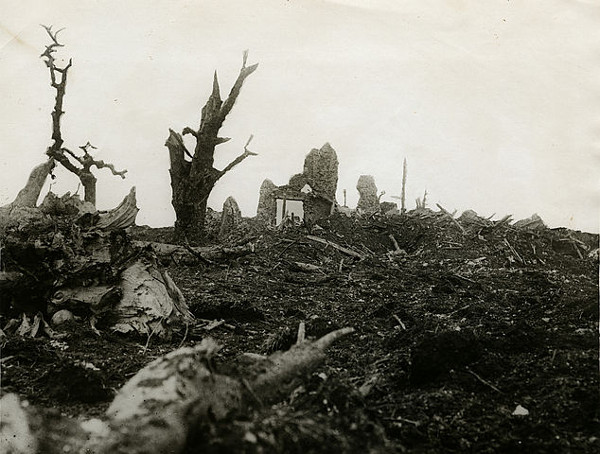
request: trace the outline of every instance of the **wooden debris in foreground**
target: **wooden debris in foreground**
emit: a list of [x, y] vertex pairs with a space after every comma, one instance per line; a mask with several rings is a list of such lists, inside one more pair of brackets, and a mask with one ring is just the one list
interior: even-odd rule
[[7, 452], [18, 453], [44, 452], [50, 454], [69, 452], [76, 453], [92, 452], [96, 454], [121, 453], [135, 454], [148, 453], [178, 453], [183, 451], [190, 432], [200, 429], [203, 423], [222, 421], [248, 406], [275, 401], [291, 392], [296, 384], [294, 379], [315, 368], [325, 357], [325, 350], [338, 339], [353, 332], [354, 328], [343, 328], [332, 332], [313, 342], [305, 341], [286, 352], [278, 352], [261, 361], [255, 372], [249, 371], [242, 377], [232, 377], [215, 373], [210, 362], [220, 347], [211, 339], [205, 339], [197, 346], [180, 348], [157, 359], [141, 370], [122, 387], [109, 407], [103, 420], [98, 419], [80, 420], [59, 416], [52, 412], [34, 408], [23, 402], [14, 394], [7, 394], [0, 400], [2, 421], [0, 428], [0, 441]]
[[113, 230], [123, 229], [134, 225], [139, 209], [136, 203], [136, 188], [132, 187], [129, 194], [124, 199], [116, 208], [105, 213], [100, 213], [96, 227], [102, 230], [108, 231]]
[[521, 256], [514, 248], [509, 242], [505, 237], [502, 242], [506, 245], [513, 255], [520, 263], [525, 264], [525, 262], [523, 258]]
[[304, 342], [305, 340], [305, 323], [300, 321], [298, 329], [296, 345], [298, 345]]

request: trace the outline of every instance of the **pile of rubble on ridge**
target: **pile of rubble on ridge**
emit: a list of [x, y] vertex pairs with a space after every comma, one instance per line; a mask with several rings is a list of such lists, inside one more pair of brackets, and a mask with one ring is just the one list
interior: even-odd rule
[[[240, 221], [236, 230], [221, 238], [222, 243], [238, 244], [251, 239], [261, 238], [268, 243], [276, 241], [282, 232], [323, 238], [330, 242], [357, 252], [355, 257], [370, 258], [391, 255], [401, 256], [405, 254], [428, 256], [451, 257], [467, 253], [488, 255], [499, 265], [514, 266], [560, 264], [568, 257], [581, 260], [598, 259], [598, 235], [569, 230], [564, 228], [548, 228], [540, 217], [535, 214], [529, 218], [513, 222], [511, 215], [498, 220], [482, 217], [470, 209], [456, 217], [441, 207], [438, 212], [424, 207], [401, 214], [396, 210], [388, 213], [376, 212], [361, 215], [355, 211], [337, 212], [309, 226], [303, 223], [282, 223], [278, 226], [266, 226], [246, 217]], [[170, 229], [154, 229], [136, 227], [131, 231], [134, 236], [144, 238], [157, 234], [164, 240], [169, 238]], [[209, 226], [209, 233], [219, 228], [219, 213], [213, 212], [207, 217], [214, 220]]]

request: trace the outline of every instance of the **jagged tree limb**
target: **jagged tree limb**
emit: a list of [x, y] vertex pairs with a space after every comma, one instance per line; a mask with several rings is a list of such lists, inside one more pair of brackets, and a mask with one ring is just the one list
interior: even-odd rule
[[221, 177], [240, 163], [245, 159], [250, 156], [255, 156], [259, 154], [248, 150], [248, 146], [252, 140], [254, 136], [251, 134], [244, 148], [244, 152], [237, 157], [231, 162], [222, 170], [219, 173]]
[[85, 172], [90, 172], [92, 167], [94, 166], [99, 169], [104, 168], [108, 168], [114, 176], [120, 176], [123, 180], [128, 170], [117, 171], [113, 164], [107, 163], [101, 160], [95, 160], [91, 155], [88, 150], [91, 148], [96, 149], [89, 141], [83, 146], [78, 147], [83, 150], [84, 154], [80, 157], [75, 157], [82, 166], [82, 170]]
[[248, 54], [248, 50], [245, 50], [243, 56], [243, 63], [239, 74], [232, 88], [228, 97], [221, 107], [219, 114], [219, 118], [221, 125], [232, 109], [239, 95], [245, 79], [253, 73], [258, 67], [258, 63], [250, 66], [246, 66]]

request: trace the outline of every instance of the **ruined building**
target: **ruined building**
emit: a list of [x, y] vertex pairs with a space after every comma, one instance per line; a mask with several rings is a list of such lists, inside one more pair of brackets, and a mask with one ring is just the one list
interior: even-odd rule
[[310, 222], [327, 217], [331, 214], [336, 204], [335, 200], [338, 178], [338, 161], [336, 153], [328, 142], [320, 149], [312, 149], [305, 158], [303, 173], [292, 176], [287, 185], [277, 186], [267, 179], [261, 185], [259, 202], [257, 212], [257, 219], [268, 225], [279, 225], [286, 217], [294, 221], [301, 221], [305, 219]]

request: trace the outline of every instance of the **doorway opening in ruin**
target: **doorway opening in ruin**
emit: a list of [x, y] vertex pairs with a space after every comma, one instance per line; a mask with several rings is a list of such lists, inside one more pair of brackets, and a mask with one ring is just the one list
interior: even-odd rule
[[304, 206], [302, 200], [276, 199], [277, 207], [276, 221], [276, 225], [280, 225], [284, 219], [288, 218], [295, 223], [302, 223], [304, 216]]

